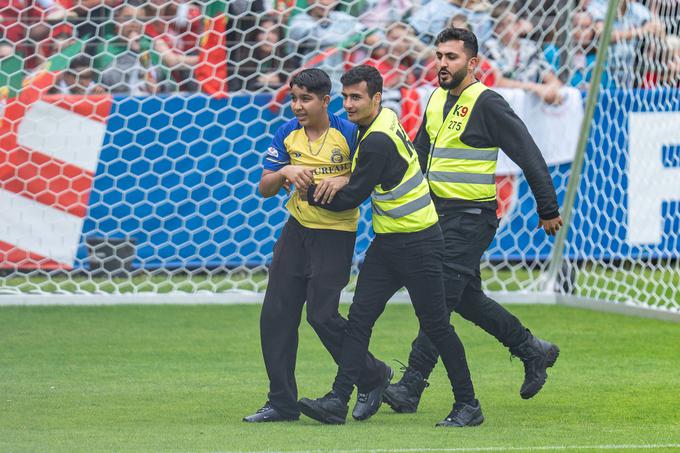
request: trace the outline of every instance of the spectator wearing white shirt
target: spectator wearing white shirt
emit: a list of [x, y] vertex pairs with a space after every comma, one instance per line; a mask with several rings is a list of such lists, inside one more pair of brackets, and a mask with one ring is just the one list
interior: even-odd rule
[[418, 36], [424, 43], [430, 44], [437, 35], [448, 25], [451, 18], [460, 14], [464, 15], [472, 30], [478, 38], [478, 42], [482, 44], [491, 37], [493, 29], [493, 20], [491, 14], [492, 5], [485, 0], [431, 0], [413, 12], [412, 16], [408, 19], [408, 23], [415, 29]]
[[[649, 9], [640, 3], [630, 0], [621, 0], [614, 20], [611, 38], [611, 43], [608, 49], [607, 72], [611, 88], [630, 88], [638, 84], [639, 80], [635, 67], [636, 55], [640, 52], [641, 38], [661, 38], [666, 34], [663, 24], [653, 16]], [[596, 26], [599, 33], [603, 28], [603, 22], [606, 15], [607, 2], [603, 0], [591, 0], [586, 8], [597, 22]]]
[[495, 28], [496, 38], [489, 39], [481, 46], [480, 53], [490, 60], [495, 74], [495, 87], [519, 88], [534, 93], [547, 103], [552, 104], [558, 104], [562, 102], [562, 95], [560, 91], [563, 85], [545, 58], [542, 50], [538, 44], [532, 41], [521, 37], [522, 31], [522, 24], [517, 15], [511, 12], [506, 12], [499, 20]]
[[[334, 10], [338, 0], [308, 0], [308, 8], [305, 13], [298, 14], [290, 21], [289, 28], [290, 51], [302, 57], [302, 65], [306, 64], [319, 53], [335, 47], [355, 35], [362, 42], [360, 33], [367, 33], [368, 29], [355, 17], [343, 12]], [[342, 49], [328, 56], [315, 67], [323, 70], [330, 76], [335, 88], [339, 87], [339, 81], [344, 71], [345, 58], [348, 54], [348, 50]], [[364, 43], [371, 46], [378, 44], [379, 34], [374, 33], [365, 37]]]

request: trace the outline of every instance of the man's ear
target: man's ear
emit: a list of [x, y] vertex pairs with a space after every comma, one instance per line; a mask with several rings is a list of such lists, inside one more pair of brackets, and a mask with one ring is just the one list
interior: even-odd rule
[[324, 95], [322, 99], [322, 102], [324, 106], [328, 107], [330, 103], [331, 99], [330, 95]]
[[476, 70], [476, 68], [479, 63], [479, 57], [477, 56], [470, 58], [470, 60], [468, 60], [468, 68], [467, 68], [469, 72], [474, 73]]
[[378, 105], [380, 105], [382, 101], [382, 93], [380, 92], [376, 92], [373, 97], [373, 101], [376, 102], [377, 102]]

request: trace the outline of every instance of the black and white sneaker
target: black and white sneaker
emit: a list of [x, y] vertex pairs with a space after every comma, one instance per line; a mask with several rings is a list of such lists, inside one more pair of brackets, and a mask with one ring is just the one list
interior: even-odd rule
[[281, 415], [275, 408], [274, 409], [268, 401], [263, 407], [258, 410], [253, 414], [243, 418], [243, 422], [254, 423], [271, 422], [292, 421], [296, 421], [299, 419], [299, 415], [288, 417]]
[[366, 420], [375, 414], [379, 409], [382, 403], [384, 391], [388, 387], [393, 376], [393, 371], [389, 366], [385, 365], [385, 374], [383, 380], [373, 389], [367, 392], [358, 392], [357, 397], [357, 401], [353, 409], [352, 416], [354, 419], [362, 421]]
[[475, 400], [475, 404], [455, 403], [451, 412], [444, 420], [436, 424], [436, 427], [469, 427], [481, 425], [483, 423], [484, 419], [479, 401]]

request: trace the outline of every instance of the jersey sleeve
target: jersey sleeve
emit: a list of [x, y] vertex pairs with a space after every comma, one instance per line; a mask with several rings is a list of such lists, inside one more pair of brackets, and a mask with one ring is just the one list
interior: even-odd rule
[[280, 127], [275, 134], [270, 147], [267, 149], [263, 164], [264, 170], [277, 171], [290, 163], [290, 157], [284, 143], [285, 139], [293, 129], [291, 127], [289, 123]]

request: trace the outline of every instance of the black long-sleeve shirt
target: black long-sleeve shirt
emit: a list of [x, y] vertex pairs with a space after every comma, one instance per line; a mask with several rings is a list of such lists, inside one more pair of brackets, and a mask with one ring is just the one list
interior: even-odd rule
[[[311, 185], [308, 190], [308, 201], [311, 206], [318, 206], [333, 211], [342, 211], [355, 208], [368, 198], [375, 187], [380, 184], [383, 190], [389, 190], [397, 186], [404, 176], [408, 167], [407, 162], [400, 156], [395, 144], [386, 133], [375, 131], [367, 135], [361, 142], [361, 150], [357, 158], [357, 164], [350, 177], [348, 184], [337, 192], [331, 203], [325, 204], [314, 202], [313, 195], [317, 185]], [[364, 135], [368, 127], [360, 127], [359, 132], [359, 141]]]
[[[553, 183], [545, 161], [539, 149], [524, 124], [501, 95], [491, 90], [486, 90], [480, 95], [472, 111], [466, 127], [460, 139], [466, 145], [477, 148], [500, 147], [507, 156], [521, 168], [536, 199], [539, 217], [547, 221], [559, 216], [559, 208]], [[497, 206], [496, 201], [481, 202], [440, 198], [433, 194], [433, 199], [439, 213], [474, 207], [495, 210]], [[427, 173], [427, 168], [431, 144], [430, 138], [425, 128], [427, 119], [425, 116], [414, 143], [423, 172]], [[454, 96], [449, 91], [442, 115], [444, 119], [458, 100], [458, 96]]]

